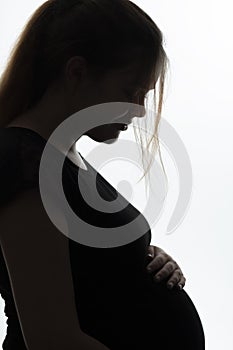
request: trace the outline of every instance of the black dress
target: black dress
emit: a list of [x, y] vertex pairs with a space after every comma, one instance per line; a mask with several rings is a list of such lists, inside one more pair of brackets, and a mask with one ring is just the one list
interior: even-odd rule
[[[142, 215], [138, 229], [145, 232], [141, 237], [125, 245], [112, 248], [100, 248], [92, 247], [78, 243], [74, 239], [69, 239], [69, 250], [78, 316], [82, 330], [100, 341], [112, 350], [144, 349], [167, 350], [173, 349], [186, 350], [205, 350], [205, 337], [201, 321], [195, 306], [185, 290], [169, 290], [166, 285], [166, 281], [156, 284], [145, 269], [147, 262], [146, 258], [151, 239], [151, 232], [148, 223]], [[46, 142], [40, 135], [30, 129], [18, 127], [0, 128], [0, 205], [4, 205], [13, 198], [15, 194], [27, 188], [32, 188], [39, 185], [38, 178], [40, 159]], [[65, 196], [72, 209], [77, 215], [88, 223], [93, 225], [107, 228], [120, 226], [135, 218], [141, 213], [129, 203], [123, 210], [117, 213], [106, 213], [96, 210], [87, 204], [80, 193], [76, 180], [78, 172], [82, 172], [81, 177], [85, 180], [86, 171], [80, 168], [66, 156], [62, 172], [62, 179]], [[0, 293], [5, 302], [5, 313], [7, 317], [7, 335], [3, 343], [3, 350], [26, 350], [17, 314], [4, 258], [0, 248]], [[103, 199], [110, 201], [121, 195], [82, 157], [89, 173], [96, 175], [96, 186]], [[87, 191], [93, 190], [87, 186]]]

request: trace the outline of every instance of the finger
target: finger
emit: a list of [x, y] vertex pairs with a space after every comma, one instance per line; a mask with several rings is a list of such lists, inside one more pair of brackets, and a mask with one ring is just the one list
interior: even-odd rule
[[148, 255], [152, 257], [153, 259], [154, 257], [154, 247], [150, 245], [148, 248]]
[[149, 272], [153, 272], [157, 271], [157, 270], [165, 265], [168, 260], [168, 258], [167, 256], [163, 254], [160, 254], [154, 258], [147, 266], [148, 273]]
[[182, 290], [184, 287], [186, 282], [186, 278], [182, 275], [180, 280], [178, 284], [177, 283], [176, 288], [179, 288], [177, 289]]
[[176, 264], [174, 262], [170, 261], [163, 266], [163, 267], [154, 277], [155, 281], [160, 281], [165, 279], [166, 278], [171, 276], [176, 268]]
[[179, 287], [178, 284], [182, 282], [182, 273], [180, 269], [176, 268], [173, 272], [172, 276], [169, 279], [167, 283], [168, 288], [172, 289], [175, 286]]

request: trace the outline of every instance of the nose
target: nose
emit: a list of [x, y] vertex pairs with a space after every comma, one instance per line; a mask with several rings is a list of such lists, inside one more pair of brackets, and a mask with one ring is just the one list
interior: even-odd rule
[[132, 115], [133, 113], [134, 117], [141, 118], [145, 117], [146, 113], [145, 104], [144, 105], [145, 101], [145, 98], [143, 97], [138, 97], [132, 102], [136, 105], [134, 107], [133, 105]]

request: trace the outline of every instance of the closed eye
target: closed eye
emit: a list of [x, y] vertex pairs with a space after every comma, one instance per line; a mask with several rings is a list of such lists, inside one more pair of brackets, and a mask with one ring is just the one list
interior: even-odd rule
[[138, 97], [146, 99], [145, 98], [147, 93], [146, 90], [142, 89], [140, 89], [136, 91], [126, 91], [126, 97], [131, 100], [133, 100]]
[[135, 98], [135, 93], [130, 92], [126, 92], [125, 94], [127, 98], [127, 99], [132, 100], [133, 100], [134, 96]]

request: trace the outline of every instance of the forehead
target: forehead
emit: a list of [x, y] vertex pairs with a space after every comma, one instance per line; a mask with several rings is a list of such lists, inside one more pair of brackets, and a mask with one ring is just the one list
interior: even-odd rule
[[132, 64], [129, 68], [122, 70], [119, 76], [120, 79], [122, 79], [122, 82], [128, 86], [134, 88], [139, 88], [150, 89], [148, 90], [154, 89], [154, 87], [158, 79], [161, 72], [161, 68], [160, 67], [156, 69], [156, 73], [152, 76], [152, 78], [150, 82], [144, 81], [142, 84], [142, 79], [141, 77], [143, 73], [142, 67], [137, 64]]

